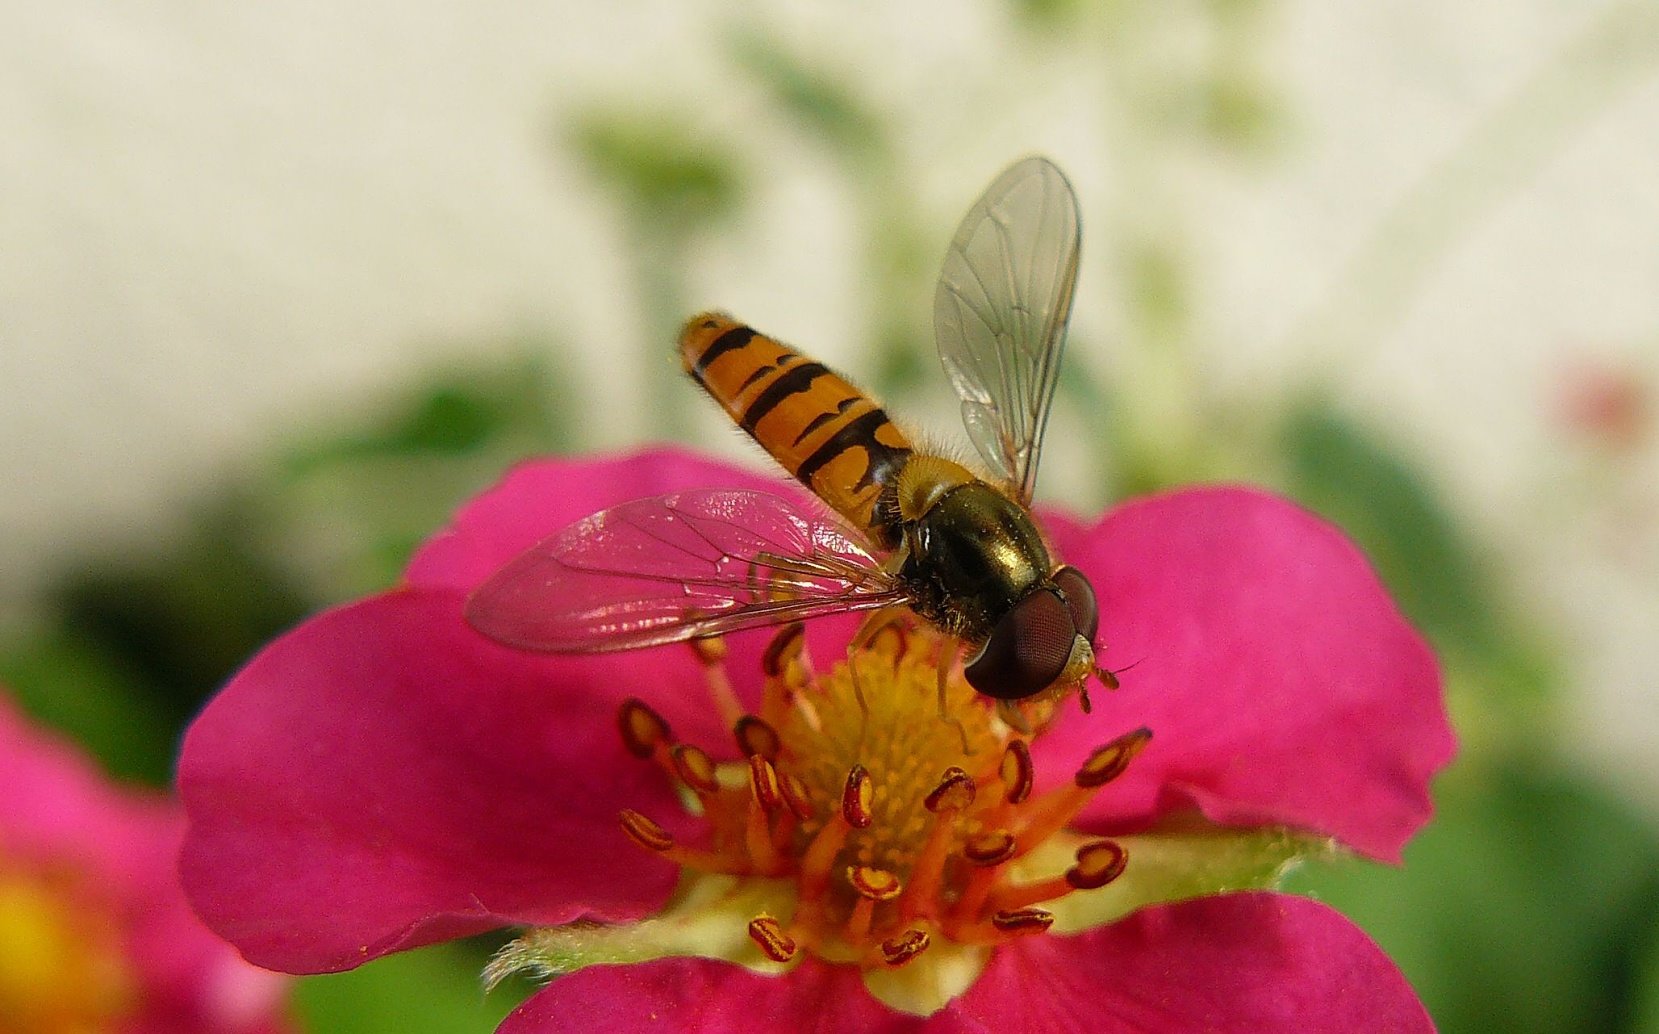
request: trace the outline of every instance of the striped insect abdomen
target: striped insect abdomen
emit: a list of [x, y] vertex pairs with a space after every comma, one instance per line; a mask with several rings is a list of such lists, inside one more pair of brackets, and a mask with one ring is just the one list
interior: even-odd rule
[[724, 408], [730, 417], [805, 486], [854, 525], [871, 533], [883, 545], [893, 545], [888, 522], [878, 519], [875, 505], [883, 489], [896, 478], [913, 451], [909, 442], [874, 401], [838, 375], [786, 345], [765, 336], [723, 314], [705, 312], [688, 321], [680, 337], [681, 358], [686, 371]]

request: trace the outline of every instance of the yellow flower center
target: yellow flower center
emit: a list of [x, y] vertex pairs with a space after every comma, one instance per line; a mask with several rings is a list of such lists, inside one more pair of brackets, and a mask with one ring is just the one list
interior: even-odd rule
[[29, 1032], [33, 1034], [89, 1034], [115, 1030], [135, 1000], [135, 978], [128, 968], [115, 920], [91, 892], [68, 873], [15, 866], [0, 860], [0, 1032]]
[[[717, 641], [697, 644], [716, 700], [732, 725], [745, 762], [717, 764], [699, 747], [675, 742], [665, 722], [639, 700], [624, 704], [618, 722], [628, 749], [663, 766], [707, 820], [707, 839], [682, 845], [655, 821], [634, 810], [622, 813], [622, 827], [634, 841], [695, 873], [781, 882], [788, 892], [774, 897], [783, 907], [751, 917], [747, 934], [767, 959], [784, 964], [803, 952], [872, 971], [909, 966], [925, 955], [970, 948], [982, 960], [985, 946], [1047, 930], [1055, 917], [1041, 905], [1072, 893], [1104, 886], [1123, 873], [1128, 854], [1116, 841], [1075, 839], [1074, 865], [1049, 878], [1027, 879], [1020, 861], [1054, 838], [1099, 788], [1120, 773], [1151, 736], [1141, 728], [1098, 749], [1066, 787], [1032, 797], [1033, 771], [1026, 740], [963, 681], [950, 641], [924, 627], [891, 625], [821, 678], [813, 669], [798, 625], [782, 631], [766, 652], [764, 697], [758, 714], [742, 714], [724, 672], [724, 649]], [[1041, 729], [1060, 701], [1045, 697], [1026, 706], [1016, 722]]]

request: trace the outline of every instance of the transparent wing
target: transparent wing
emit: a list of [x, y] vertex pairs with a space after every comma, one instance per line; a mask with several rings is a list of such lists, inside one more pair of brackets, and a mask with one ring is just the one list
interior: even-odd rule
[[905, 602], [908, 597], [877, 561], [835, 523], [806, 513], [781, 497], [753, 491], [701, 489], [629, 502], [586, 518], [534, 546], [491, 577], [467, 602], [466, 619], [480, 632], [507, 645], [534, 650], [592, 653], [650, 646], [835, 613]]
[[991, 471], [1014, 487], [1025, 503], [1031, 500], [1046, 421], [1055, 389], [1078, 268], [1080, 225], [1076, 197], [1064, 175], [1047, 159], [1031, 156], [1006, 169], [967, 213], [947, 252], [935, 297], [935, 334], [941, 361], [959, 397], [968, 435]]

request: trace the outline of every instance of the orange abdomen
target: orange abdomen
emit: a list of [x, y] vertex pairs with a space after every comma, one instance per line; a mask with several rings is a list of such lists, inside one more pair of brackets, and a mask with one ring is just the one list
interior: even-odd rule
[[876, 514], [876, 501], [908, 461], [913, 447], [873, 400], [826, 367], [724, 315], [705, 312], [688, 321], [679, 339], [683, 367], [728, 413], [793, 476], [854, 525], [890, 546], [888, 523]]

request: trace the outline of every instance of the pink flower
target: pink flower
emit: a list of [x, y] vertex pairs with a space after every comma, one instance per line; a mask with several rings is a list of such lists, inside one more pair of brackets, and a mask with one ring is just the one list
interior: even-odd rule
[[0, 907], [0, 1030], [55, 1034], [98, 1030], [137, 1034], [270, 1034], [287, 1028], [280, 1018], [286, 980], [246, 964], [192, 914], [178, 882], [176, 864], [185, 816], [165, 798], [116, 788], [66, 744], [32, 727], [0, 696]]
[[[524, 465], [464, 509], [410, 564], [404, 585], [318, 616], [269, 646], [212, 701], [186, 737], [179, 778], [191, 824], [182, 858], [186, 891], [209, 924], [259, 965], [300, 973], [343, 970], [390, 952], [506, 926], [530, 928], [497, 968], [564, 973], [507, 1019], [501, 1030], [1084, 1030], [1117, 1027], [1223, 1031], [1431, 1029], [1421, 1004], [1381, 950], [1337, 912], [1271, 891], [1287, 863], [1337, 847], [1390, 861], [1430, 814], [1427, 780], [1451, 758], [1435, 661], [1357, 552], [1335, 529], [1295, 506], [1259, 492], [1232, 487], [1185, 491], [1134, 502], [1086, 527], [1061, 517], [1046, 520], [1059, 556], [1085, 570], [1101, 597], [1101, 639], [1113, 666], [1133, 665], [1117, 694], [1096, 694], [1092, 715], [1068, 708], [1029, 746], [1029, 766], [958, 688], [952, 712], [977, 736], [939, 722], [925, 632], [898, 636], [864, 673], [873, 702], [865, 754], [884, 736], [899, 744], [865, 769], [839, 768], [829, 741], [848, 730], [845, 664], [818, 672], [807, 695], [808, 658], [843, 655], [852, 622], [829, 618], [808, 627], [806, 655], [774, 647], [766, 634], [730, 636], [725, 658], [681, 646], [601, 656], [537, 656], [498, 647], [462, 622], [462, 602], [487, 576], [537, 540], [588, 513], [625, 500], [696, 486], [789, 491], [779, 482], [671, 451]], [[740, 758], [732, 744], [731, 706], [759, 713]], [[730, 705], [723, 719], [706, 687], [727, 677], [739, 703]]]

